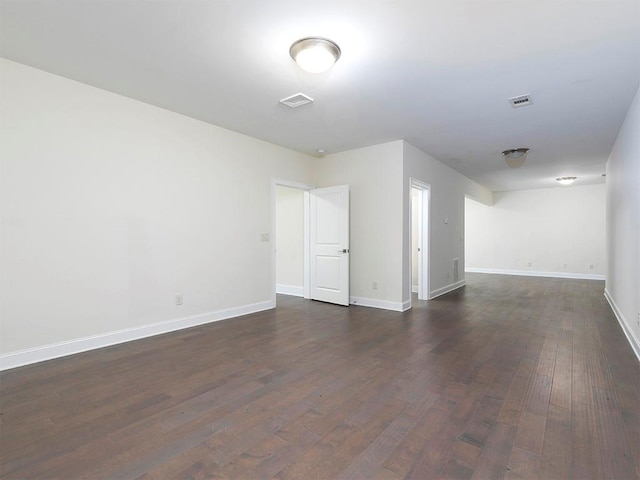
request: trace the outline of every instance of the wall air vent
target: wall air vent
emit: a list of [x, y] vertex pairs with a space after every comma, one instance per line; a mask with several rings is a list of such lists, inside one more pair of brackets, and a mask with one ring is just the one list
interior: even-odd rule
[[528, 94], [523, 94], [525, 95], [521, 95], [514, 97], [512, 97], [508, 99], [509, 103], [515, 108], [526, 106], [533, 104], [533, 102], [530, 95]]
[[281, 103], [291, 108], [296, 108], [309, 103], [312, 103], [314, 100], [308, 96], [302, 93], [298, 93], [291, 96], [280, 100], [280, 104]]

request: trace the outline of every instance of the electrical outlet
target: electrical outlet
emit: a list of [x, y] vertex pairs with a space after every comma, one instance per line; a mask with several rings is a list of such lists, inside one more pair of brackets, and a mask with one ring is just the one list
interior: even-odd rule
[[175, 299], [176, 306], [177, 305], [183, 305], [183, 294], [179, 293], [180, 294], [176, 294]]
[[638, 312], [637, 315], [637, 323], [639, 329], [640, 327], [640, 312]]
[[378, 285], [377, 282], [373, 281], [375, 282], [372, 282], [372, 288], [373, 290], [377, 290], [378, 289]]
[[262, 242], [269, 242], [269, 233], [261, 233], [260, 240]]
[[531, 267], [532, 266], [532, 262], [528, 262], [528, 267]]
[[589, 267], [590, 270], [593, 270], [594, 269], [594, 265], [592, 264], [590, 264]]
[[565, 263], [564, 265], [563, 263], [563, 268], [565, 268], [566, 269], [568, 265]]

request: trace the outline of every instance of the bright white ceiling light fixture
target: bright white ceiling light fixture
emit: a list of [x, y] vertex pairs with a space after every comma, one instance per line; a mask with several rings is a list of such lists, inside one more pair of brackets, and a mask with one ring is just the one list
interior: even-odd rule
[[578, 177], [572, 176], [568, 177], [561, 177], [556, 179], [560, 184], [565, 186], [574, 183], [577, 178]]
[[320, 73], [329, 70], [341, 56], [341, 51], [338, 45], [334, 42], [328, 39], [320, 37], [306, 37], [293, 43], [290, 48], [290, 55], [300, 68], [311, 73]]
[[509, 149], [502, 152], [504, 158], [507, 165], [511, 168], [517, 168], [521, 167], [526, 159], [528, 153], [530, 149], [528, 148], [517, 148], [513, 149]]

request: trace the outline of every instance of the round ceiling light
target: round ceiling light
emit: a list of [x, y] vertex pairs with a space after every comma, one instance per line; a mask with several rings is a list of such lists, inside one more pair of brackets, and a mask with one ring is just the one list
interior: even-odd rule
[[502, 151], [506, 164], [511, 168], [518, 168], [522, 166], [530, 149], [528, 148], [516, 148], [514, 149], [510, 149]]
[[299, 40], [293, 43], [290, 48], [290, 55], [300, 68], [311, 73], [320, 73], [329, 70], [333, 65], [341, 56], [341, 51], [338, 45], [334, 42], [328, 39], [320, 37], [308, 37]]
[[562, 185], [569, 185], [573, 183], [578, 178], [574, 176], [570, 176], [572, 177], [562, 177], [555, 179]]

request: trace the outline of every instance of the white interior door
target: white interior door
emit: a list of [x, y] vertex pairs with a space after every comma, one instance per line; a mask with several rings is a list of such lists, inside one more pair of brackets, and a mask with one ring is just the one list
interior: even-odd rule
[[310, 278], [310, 295], [312, 299], [348, 306], [349, 301], [349, 185], [342, 185], [333, 187], [310, 190]]

